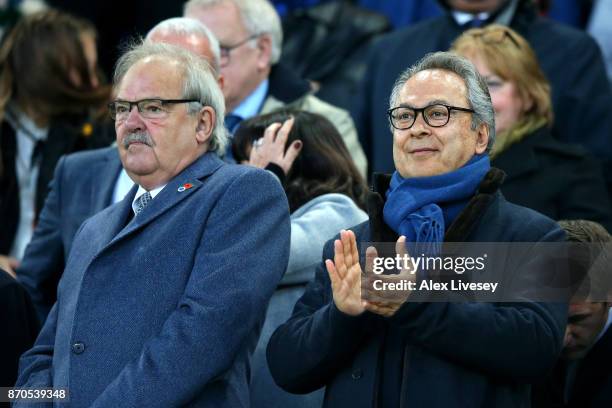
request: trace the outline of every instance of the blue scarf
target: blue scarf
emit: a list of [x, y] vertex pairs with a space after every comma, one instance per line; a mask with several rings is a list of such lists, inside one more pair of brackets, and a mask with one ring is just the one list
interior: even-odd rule
[[397, 171], [393, 173], [383, 212], [385, 222], [398, 234], [406, 236], [407, 249], [411, 256], [418, 256], [422, 253], [429, 255], [436, 255], [440, 253], [446, 227], [450, 225], [454, 219], [465, 206], [471, 197], [475, 194], [480, 183], [491, 167], [488, 155], [482, 154], [473, 156], [463, 167], [451, 172], [434, 176], [403, 179]]

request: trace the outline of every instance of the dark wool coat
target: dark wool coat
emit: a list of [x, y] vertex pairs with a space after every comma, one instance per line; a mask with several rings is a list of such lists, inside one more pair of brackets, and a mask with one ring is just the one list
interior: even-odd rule
[[[325, 407], [369, 408], [378, 406], [378, 394], [384, 386], [389, 391], [389, 384], [380, 384], [380, 370], [384, 353], [395, 357], [402, 370], [395, 389], [401, 408], [416, 407], [440, 408], [457, 407], [523, 407], [529, 404], [530, 382], [542, 376], [553, 366], [561, 347], [568, 305], [529, 302], [513, 303], [447, 303], [407, 302], [389, 319], [367, 312], [354, 318], [338, 311], [334, 304], [327, 272], [321, 264], [315, 278], [295, 307], [291, 318], [273, 334], [268, 347], [268, 360], [271, 372], [277, 383], [289, 392], [305, 393], [326, 385]], [[493, 168], [481, 183], [479, 190], [447, 230], [445, 242], [562, 242], [566, 237], [556, 223], [537, 212], [511, 204], [497, 190], [503, 178], [502, 171]], [[370, 221], [354, 227], [358, 248], [360, 242], [394, 242], [398, 237], [382, 219], [383, 199], [379, 193], [388, 190], [389, 177], [375, 177], [375, 189], [369, 200]], [[394, 334], [403, 336], [407, 341], [401, 350], [390, 338]], [[323, 259], [333, 259], [333, 242], [329, 241], [324, 250]]]

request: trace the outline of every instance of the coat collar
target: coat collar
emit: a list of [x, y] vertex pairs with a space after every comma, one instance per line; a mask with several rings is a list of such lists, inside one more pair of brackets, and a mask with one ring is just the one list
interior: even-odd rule
[[113, 206], [109, 207], [108, 212], [103, 213], [104, 222], [99, 223], [101, 242], [106, 243], [101, 250], [106, 248], [134, 233], [153, 221], [190, 196], [202, 186], [204, 178], [213, 173], [224, 164], [215, 153], [206, 153], [170, 181], [164, 188], [139, 215], [128, 222], [132, 216], [132, 202], [139, 185], [134, 186], [122, 201]]
[[541, 142], [546, 142], [549, 135], [547, 128], [544, 127], [527, 136], [520, 141], [513, 144], [499, 154], [491, 163], [502, 170], [506, 173], [508, 182], [529, 173], [536, 172], [540, 169], [540, 164], [535, 150]]
[[[483, 213], [499, 194], [498, 190], [504, 181], [505, 173], [493, 166], [485, 176], [480, 184], [477, 192], [470, 200], [466, 206], [459, 214], [447, 230], [444, 237], [444, 242], [464, 242], [477, 224]], [[395, 242], [399, 236], [384, 222], [383, 211], [385, 201], [384, 197], [391, 181], [391, 175], [375, 173], [373, 177], [372, 191], [368, 194], [367, 201], [368, 212], [370, 219], [370, 241], [375, 242]]]

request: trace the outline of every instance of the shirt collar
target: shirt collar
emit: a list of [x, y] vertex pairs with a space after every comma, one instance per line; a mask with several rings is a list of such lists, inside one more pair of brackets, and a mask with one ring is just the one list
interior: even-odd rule
[[[518, 0], [509, 0], [506, 4], [501, 7], [501, 9], [496, 11], [492, 22], [503, 25], [509, 26], [515, 14], [518, 7]], [[473, 14], [454, 10], [450, 12], [457, 24], [461, 26], [474, 19], [474, 18], [478, 18], [482, 20], [487, 20], [492, 17], [492, 14], [484, 12], [483, 13]]]
[[452, 11], [452, 15], [458, 25], [462, 26], [467, 23], [477, 18], [484, 21], [488, 19], [491, 13], [481, 12], [483, 13], [474, 14], [458, 11]]
[[236, 115], [243, 119], [248, 119], [258, 114], [261, 107], [267, 94], [269, 86], [269, 80], [265, 79], [259, 86], [236, 107], [230, 114]]
[[21, 131], [35, 142], [41, 140], [46, 140], [48, 135], [48, 128], [40, 128], [24, 113], [14, 104], [10, 104], [7, 110], [6, 119], [16, 131]]
[[[135, 203], [137, 199], [147, 191], [146, 189], [139, 185], [138, 189], [134, 198], [132, 202], [132, 208], [136, 213], [135, 207]], [[150, 195], [153, 200], [157, 194], [167, 185], [165, 184], [161, 186], [149, 191]]]

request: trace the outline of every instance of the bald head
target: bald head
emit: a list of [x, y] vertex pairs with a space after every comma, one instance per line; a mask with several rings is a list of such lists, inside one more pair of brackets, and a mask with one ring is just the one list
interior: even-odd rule
[[162, 21], [150, 30], [146, 37], [146, 41], [157, 43], [164, 43], [177, 46], [192, 52], [204, 59], [211, 65], [215, 72], [219, 73], [220, 52], [219, 43], [216, 38], [208, 28], [198, 21], [190, 18], [179, 17], [181, 18], [173, 18]]

